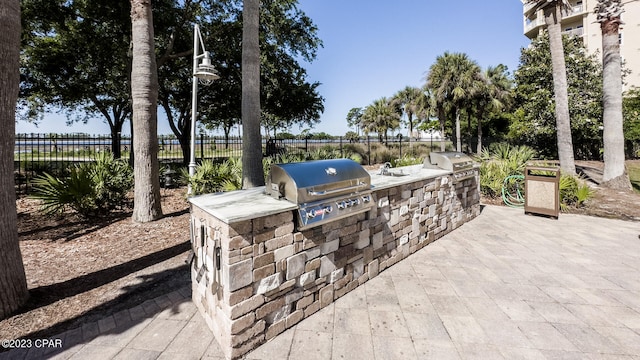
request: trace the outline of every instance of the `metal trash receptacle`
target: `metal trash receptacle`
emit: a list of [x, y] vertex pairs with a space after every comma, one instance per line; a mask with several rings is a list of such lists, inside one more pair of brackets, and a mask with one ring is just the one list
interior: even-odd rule
[[560, 167], [550, 167], [528, 166], [525, 169], [525, 203], [524, 208], [525, 214], [537, 214], [546, 215], [557, 218], [559, 214], [559, 191]]

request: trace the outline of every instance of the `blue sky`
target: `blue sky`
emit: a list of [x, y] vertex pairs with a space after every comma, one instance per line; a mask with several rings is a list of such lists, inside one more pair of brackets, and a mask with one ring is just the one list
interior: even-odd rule
[[[310, 131], [341, 135], [349, 130], [346, 121], [346, 114], [352, 107], [365, 107], [380, 97], [389, 96], [408, 85], [422, 86], [428, 70], [438, 56], [446, 52], [464, 52], [482, 67], [506, 64], [511, 72], [518, 67], [520, 50], [530, 42], [523, 34], [522, 23], [522, 2], [517, 0], [468, 0], [446, 1], [408, 0], [299, 0], [299, 8], [307, 14], [319, 28], [319, 37], [324, 41], [324, 47], [319, 49], [316, 60], [309, 64], [304, 64], [310, 82], [320, 81], [319, 93], [325, 98], [325, 109], [320, 122]], [[108, 126], [100, 119], [92, 120], [86, 125], [60, 128], [61, 121], [58, 116], [49, 116], [38, 128], [23, 122], [16, 123], [16, 132], [85, 132], [95, 134], [109, 133]], [[160, 115], [158, 129], [161, 134], [171, 133], [165, 118]], [[290, 131], [297, 133], [301, 130], [296, 127]]]

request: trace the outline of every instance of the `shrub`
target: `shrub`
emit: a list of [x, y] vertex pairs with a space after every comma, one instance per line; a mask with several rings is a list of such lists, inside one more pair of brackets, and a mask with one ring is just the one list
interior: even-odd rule
[[402, 158], [397, 159], [393, 160], [392, 164], [394, 167], [407, 166], [412, 165], [423, 164], [423, 160], [420, 158], [404, 154]]
[[[506, 198], [510, 195], [514, 195], [524, 189], [521, 183], [527, 163], [534, 159], [536, 154], [534, 150], [526, 146], [513, 146], [500, 142], [482, 150], [480, 158], [482, 161], [480, 169], [480, 187], [483, 195], [493, 198], [500, 196]], [[565, 174], [561, 174], [559, 185], [560, 206], [563, 211], [567, 211], [571, 207], [582, 207], [586, 201], [593, 197], [594, 191], [579, 177]]]
[[315, 160], [334, 159], [343, 157], [340, 150], [335, 148], [329, 147], [325, 147], [323, 148], [319, 148], [309, 152], [308, 157], [311, 160]]
[[502, 188], [506, 178], [513, 175], [523, 175], [526, 164], [535, 157], [535, 150], [526, 146], [513, 146], [503, 143], [493, 144], [488, 148], [484, 148], [480, 157], [482, 161], [480, 168], [480, 188], [483, 195], [494, 198], [502, 195]]
[[576, 176], [565, 174], [561, 174], [559, 185], [560, 206], [562, 211], [566, 211], [572, 207], [577, 208], [583, 206], [586, 201], [592, 198], [594, 194], [594, 190], [590, 188], [584, 180]]
[[133, 186], [133, 172], [124, 159], [114, 159], [112, 153], [104, 152], [95, 155], [93, 162], [85, 163], [72, 167], [68, 176], [62, 178], [46, 173], [35, 178], [33, 182], [34, 190], [32, 197], [41, 200], [43, 204], [41, 210], [47, 215], [63, 213], [70, 208], [83, 217], [92, 217], [104, 215], [122, 206], [125, 202], [127, 193]]
[[383, 148], [379, 150], [374, 151], [372, 146], [371, 159], [372, 163], [384, 163], [393, 161], [396, 157], [392, 152]]
[[363, 164], [367, 156], [367, 152], [364, 145], [352, 144], [347, 144], [343, 145], [343, 147], [345, 154], [349, 154], [349, 158], [361, 164]]
[[230, 158], [218, 164], [209, 159], [206, 159], [196, 166], [194, 176], [189, 178], [188, 171], [183, 169], [183, 177], [187, 179], [187, 183], [191, 186], [192, 192], [195, 195], [235, 190], [242, 188], [242, 167], [240, 158]]

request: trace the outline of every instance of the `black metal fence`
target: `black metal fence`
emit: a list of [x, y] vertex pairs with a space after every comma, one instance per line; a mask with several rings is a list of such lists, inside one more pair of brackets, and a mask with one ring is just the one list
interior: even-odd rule
[[[44, 172], [58, 174], [75, 164], [93, 160], [96, 153], [113, 150], [111, 136], [105, 135], [68, 134], [16, 134], [14, 163], [17, 192], [28, 192], [31, 179], [35, 176]], [[300, 138], [294, 139], [262, 139], [262, 149], [264, 156], [269, 156], [284, 153], [290, 154], [335, 151], [343, 158], [355, 154], [359, 155], [363, 164], [373, 164], [386, 162], [406, 156], [423, 157], [433, 149], [440, 150], [440, 139], [424, 139], [420, 140], [396, 137], [381, 140], [377, 137], [369, 136], [356, 139], [337, 137], [329, 139]], [[196, 138], [196, 159], [223, 159], [242, 156], [242, 137], [226, 137], [201, 135]], [[162, 163], [173, 163], [180, 164], [184, 162], [182, 149], [178, 140], [173, 136], [158, 136], [159, 151], [158, 156]], [[131, 138], [123, 135], [120, 139], [120, 146], [114, 152], [125, 158], [129, 158], [131, 154]], [[640, 154], [640, 142], [626, 142], [627, 158], [638, 158]], [[463, 151], [470, 153], [475, 152], [476, 144], [473, 140], [463, 142]], [[483, 146], [488, 146], [497, 139], [483, 139]], [[448, 139], [445, 143], [448, 150], [452, 149], [452, 144]]]
[[[14, 161], [16, 184], [18, 192], [28, 192], [31, 179], [38, 174], [45, 172], [59, 174], [74, 164], [91, 161], [97, 153], [114, 150], [111, 137], [107, 135], [65, 134], [16, 134]], [[301, 139], [262, 139], [262, 148], [264, 156], [286, 153], [287, 154], [310, 153], [321, 151], [337, 151], [342, 157], [357, 154], [362, 158], [363, 165], [389, 161], [405, 156], [423, 156], [431, 148], [440, 149], [440, 140], [422, 141], [394, 137], [387, 140], [369, 136], [356, 139], [348, 139], [344, 137], [335, 137], [331, 139], [315, 139], [311, 138]], [[242, 138], [199, 135], [196, 140], [195, 154], [197, 159], [223, 159], [242, 156]], [[173, 136], [158, 136], [159, 149], [158, 158], [163, 163], [173, 163], [180, 164], [184, 162], [182, 149], [178, 140]], [[120, 139], [120, 146], [114, 152], [119, 153], [122, 158], [129, 158], [131, 154], [131, 138], [123, 135]]]

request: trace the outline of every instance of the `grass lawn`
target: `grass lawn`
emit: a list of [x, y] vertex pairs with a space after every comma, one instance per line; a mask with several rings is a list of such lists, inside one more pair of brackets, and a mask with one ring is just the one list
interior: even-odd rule
[[630, 178], [630, 180], [634, 189], [637, 193], [640, 193], [640, 163], [636, 162], [628, 162], [627, 165], [628, 174]]

